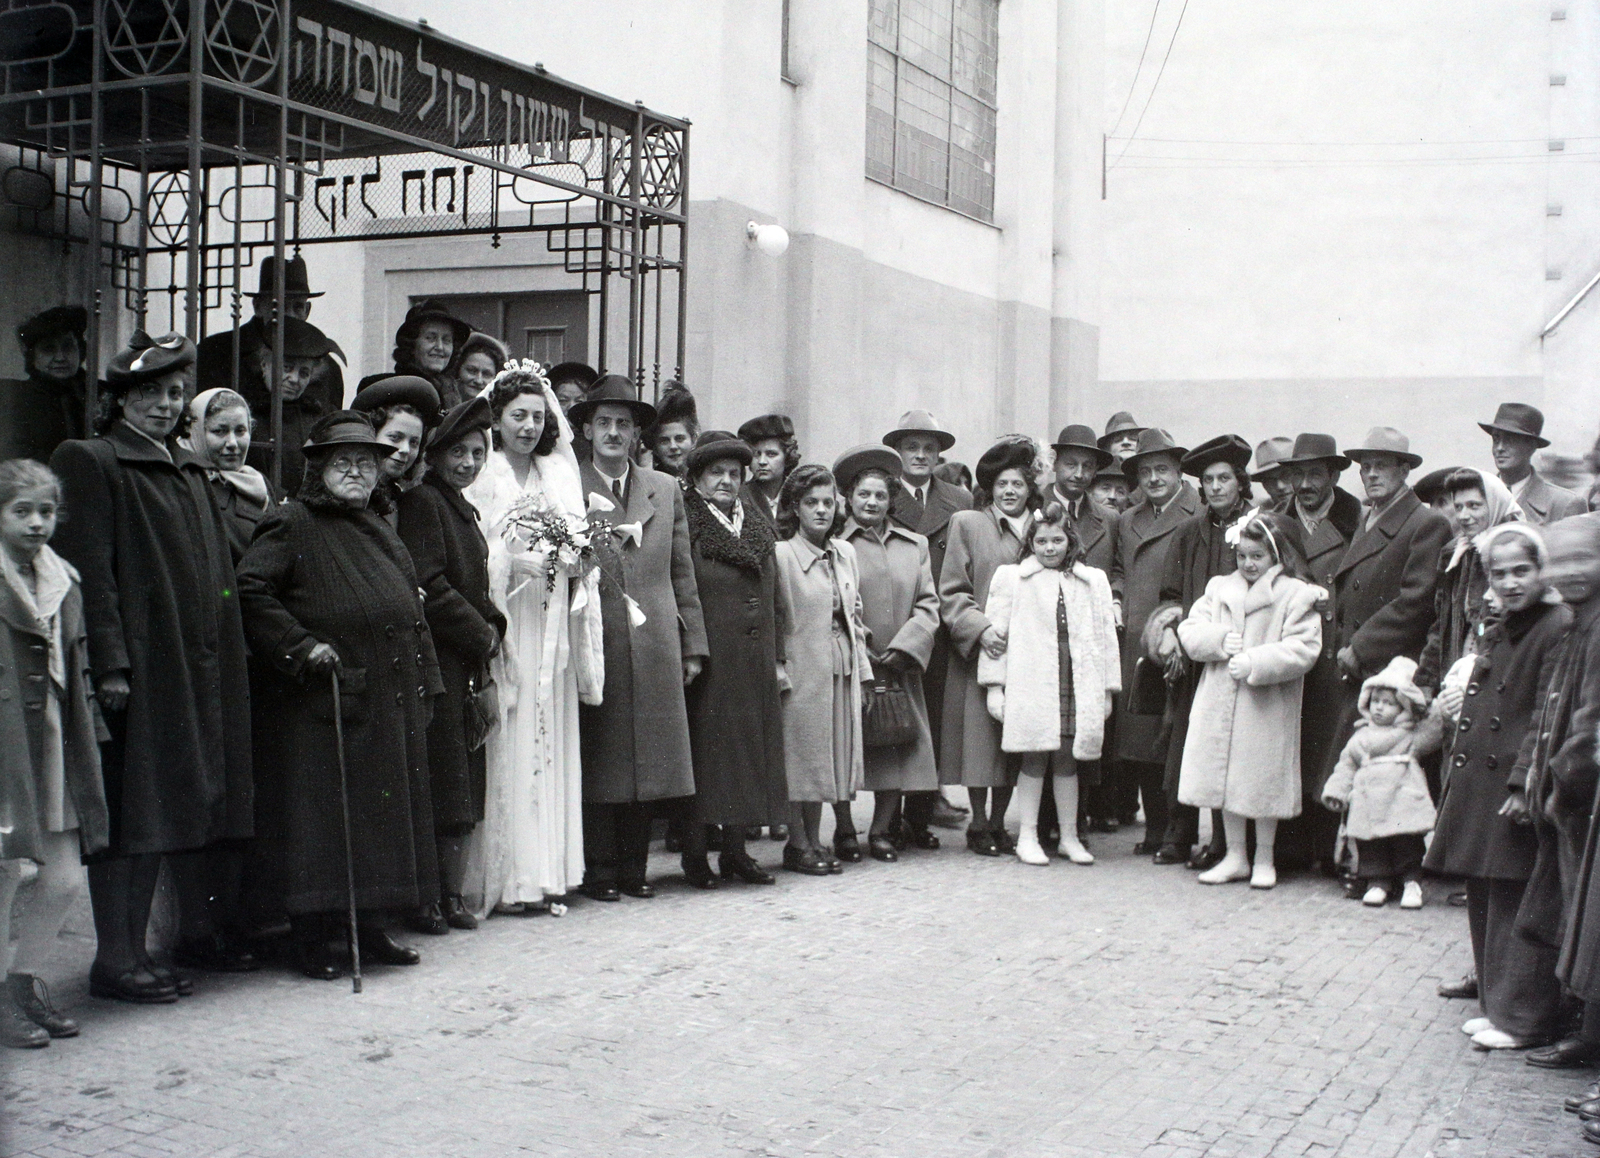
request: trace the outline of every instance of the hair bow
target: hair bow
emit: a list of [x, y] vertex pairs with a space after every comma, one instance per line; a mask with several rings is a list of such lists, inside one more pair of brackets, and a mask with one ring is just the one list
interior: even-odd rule
[[1252, 508], [1223, 531], [1225, 542], [1230, 546], [1237, 548], [1241, 540], [1243, 529], [1259, 516], [1259, 508]]

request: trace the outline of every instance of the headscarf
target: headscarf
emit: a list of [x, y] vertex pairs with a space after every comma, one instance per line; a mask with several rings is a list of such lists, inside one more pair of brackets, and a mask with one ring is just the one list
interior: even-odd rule
[[[257, 469], [246, 464], [235, 470], [224, 470], [211, 461], [204, 437], [204, 424], [207, 407], [216, 396], [228, 387], [208, 389], [197, 394], [188, 407], [191, 422], [188, 435], [180, 441], [195, 457], [229, 486], [259, 507], [264, 508], [270, 505], [270, 494], [266, 479]], [[248, 416], [249, 412], [248, 404], [243, 404]]]
[[[1512, 521], [1524, 521], [1525, 514], [1510, 491], [1496, 475], [1478, 471], [1473, 471], [1479, 476], [1486, 502], [1486, 511], [1489, 522], [1488, 528], [1475, 537], [1458, 528], [1451, 560], [1446, 570], [1454, 570], [1470, 547], [1475, 546], [1475, 540], [1481, 540], [1497, 527]], [[1482, 546], [1478, 546], [1479, 556], [1484, 558]]]
[[1489, 528], [1474, 538], [1473, 545], [1487, 568], [1490, 549], [1503, 538], [1520, 538], [1530, 545], [1537, 563], [1542, 570], [1548, 563], [1548, 552], [1542, 535], [1536, 527], [1520, 521], [1507, 521]]

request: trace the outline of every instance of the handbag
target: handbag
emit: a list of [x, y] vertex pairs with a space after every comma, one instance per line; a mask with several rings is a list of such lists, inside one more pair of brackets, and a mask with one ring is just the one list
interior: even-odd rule
[[469, 679], [464, 715], [464, 729], [467, 751], [475, 751], [484, 746], [490, 733], [500, 723], [500, 711], [497, 683], [490, 677], [486, 675], [480, 679], [476, 677]]
[[917, 736], [917, 722], [910, 693], [894, 672], [879, 676], [875, 664], [873, 676], [862, 683], [863, 709], [863, 742], [865, 747], [874, 749], [899, 747], [913, 742]]

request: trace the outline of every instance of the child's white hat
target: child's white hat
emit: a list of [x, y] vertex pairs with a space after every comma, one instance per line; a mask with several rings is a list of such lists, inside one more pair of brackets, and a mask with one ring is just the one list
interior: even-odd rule
[[1358, 699], [1358, 708], [1363, 717], [1367, 714], [1372, 692], [1375, 688], [1385, 688], [1394, 692], [1402, 704], [1410, 708], [1414, 719], [1420, 720], [1425, 712], [1427, 705], [1426, 697], [1413, 681], [1418, 666], [1416, 661], [1404, 656], [1395, 656], [1382, 671], [1364, 681]]

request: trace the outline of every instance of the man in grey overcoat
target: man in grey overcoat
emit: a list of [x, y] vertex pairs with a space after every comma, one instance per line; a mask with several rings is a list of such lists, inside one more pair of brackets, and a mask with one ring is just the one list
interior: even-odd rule
[[1541, 526], [1587, 511], [1583, 497], [1572, 491], [1550, 483], [1532, 466], [1534, 452], [1551, 444], [1542, 435], [1544, 417], [1541, 411], [1530, 405], [1519, 403], [1504, 403], [1498, 407], [1493, 422], [1478, 424], [1493, 439], [1493, 456], [1499, 476], [1515, 497], [1527, 522]]

